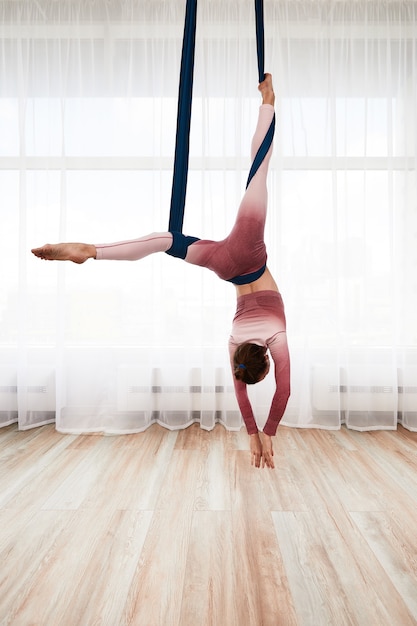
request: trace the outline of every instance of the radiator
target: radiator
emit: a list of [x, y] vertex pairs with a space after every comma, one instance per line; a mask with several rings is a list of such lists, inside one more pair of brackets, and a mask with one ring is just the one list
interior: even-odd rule
[[0, 370], [0, 425], [5, 426], [17, 421], [18, 417], [17, 390], [17, 373], [9, 368], [1, 365]]
[[399, 370], [398, 404], [398, 408], [403, 425], [407, 426], [411, 425], [413, 430], [417, 430], [417, 366], [411, 366]]
[[139, 417], [152, 416], [152, 419], [160, 419], [173, 427], [177, 425], [184, 425], [185, 417], [191, 421], [198, 420], [204, 428], [211, 429], [219, 419], [225, 418], [232, 427], [239, 429], [241, 425], [241, 420], [235, 397], [233, 385], [225, 385], [225, 376], [223, 368], [216, 368], [211, 384], [202, 384], [202, 373], [201, 368], [192, 368], [188, 374], [168, 372], [162, 376], [159, 368], [154, 368], [149, 377], [149, 372], [130, 366], [119, 366], [117, 380], [117, 411], [121, 413], [134, 412]]
[[316, 365], [312, 367], [311, 384], [311, 400], [313, 415], [317, 417], [325, 417], [338, 412], [342, 421], [353, 428], [366, 429], [379, 427], [394, 428], [396, 423], [398, 407], [398, 397], [397, 378], [392, 367], [388, 365], [362, 365], [354, 364], [347, 369], [324, 365]]

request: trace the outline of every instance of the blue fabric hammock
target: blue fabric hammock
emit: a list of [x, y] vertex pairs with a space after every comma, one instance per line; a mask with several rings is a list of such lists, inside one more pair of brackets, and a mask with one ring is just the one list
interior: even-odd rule
[[[182, 233], [187, 184], [189, 153], [189, 142], [192, 102], [193, 76], [194, 64], [197, 6], [197, 0], [187, 0], [186, 9], [180, 74], [176, 137], [172, 188], [169, 221], [169, 231]], [[256, 35], [259, 82], [264, 81], [264, 27], [263, 0], [255, 0]], [[266, 155], [272, 142], [275, 128], [275, 115], [251, 166], [246, 186], [247, 187]]]

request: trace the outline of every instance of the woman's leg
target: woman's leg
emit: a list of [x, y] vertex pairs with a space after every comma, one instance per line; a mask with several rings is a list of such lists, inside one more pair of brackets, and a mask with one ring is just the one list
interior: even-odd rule
[[100, 260], [138, 260], [157, 252], [164, 252], [170, 248], [172, 244], [172, 235], [168, 232], [152, 233], [144, 237], [133, 240], [104, 244], [65, 243], [55, 244], [47, 244], [39, 248], [32, 249], [33, 254], [41, 259], [52, 260], [68, 260], [79, 264], [84, 262], [91, 257]]
[[134, 261], [139, 260], [145, 257], [158, 252], [166, 252], [172, 245], [173, 238], [171, 232], [155, 232], [137, 239], [105, 244], [95, 244], [97, 252], [96, 258], [99, 260], [127, 260]]
[[[236, 218], [235, 224], [243, 217], [254, 217], [265, 223], [267, 208], [267, 188], [266, 183], [270, 159], [272, 154], [273, 146], [272, 143], [266, 155], [248, 186], [240, 204]], [[251, 148], [251, 157], [253, 161], [263, 141], [272, 121], [274, 114], [274, 107], [275, 97], [272, 82], [271, 74], [266, 74], [265, 79], [258, 88], [262, 95], [262, 105], [260, 106], [257, 125], [252, 139]]]
[[[220, 242], [202, 240], [190, 245], [185, 260], [190, 263], [207, 267], [215, 272], [222, 278], [228, 280], [236, 276], [250, 274], [259, 270], [266, 262], [266, 250], [264, 242], [264, 232], [267, 210], [267, 189], [266, 182], [272, 149], [272, 144], [263, 161], [248, 185], [238, 210], [234, 226], [226, 239]], [[274, 114], [274, 104], [275, 98], [272, 83], [271, 75], [267, 74], [265, 80], [258, 87], [262, 95], [262, 104], [259, 110], [258, 120], [251, 146], [253, 160], [271, 124]]]

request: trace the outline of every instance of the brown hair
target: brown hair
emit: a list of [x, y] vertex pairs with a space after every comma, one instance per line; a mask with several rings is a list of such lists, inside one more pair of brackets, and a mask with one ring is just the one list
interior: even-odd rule
[[265, 357], [267, 349], [266, 347], [251, 343], [243, 343], [238, 346], [233, 356], [234, 374], [235, 378], [247, 384], [253, 384], [257, 383], [265, 372], [267, 365]]

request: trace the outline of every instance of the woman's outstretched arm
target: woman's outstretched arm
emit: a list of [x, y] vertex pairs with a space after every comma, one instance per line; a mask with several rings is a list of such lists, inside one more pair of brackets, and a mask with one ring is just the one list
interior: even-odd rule
[[276, 389], [272, 400], [268, 418], [262, 432], [270, 437], [275, 435], [279, 424], [282, 418], [290, 396], [290, 359], [287, 341], [287, 337], [285, 332], [279, 332], [269, 344], [268, 347], [274, 362]]
[[233, 357], [237, 346], [231, 339], [229, 342], [229, 353], [233, 379], [235, 394], [250, 440], [251, 464], [258, 468], [263, 467], [274, 468], [272, 441], [270, 437], [263, 433], [259, 433], [250, 400], [248, 395], [247, 386], [244, 382], [236, 379], [234, 375], [234, 361]]

